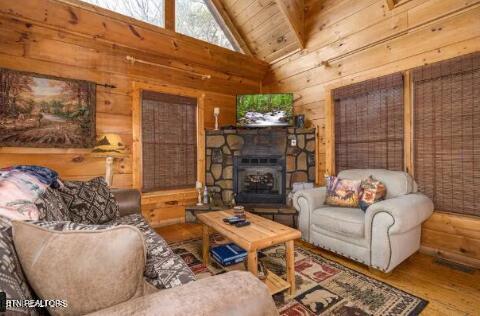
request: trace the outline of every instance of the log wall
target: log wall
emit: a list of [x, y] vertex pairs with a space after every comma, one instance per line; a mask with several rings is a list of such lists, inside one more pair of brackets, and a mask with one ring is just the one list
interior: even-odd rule
[[[91, 81], [97, 83], [97, 134], [108, 132], [120, 134], [130, 150], [132, 142], [132, 86], [134, 82], [165, 86], [178, 86], [198, 90], [205, 93], [204, 116], [205, 128], [213, 127], [213, 107], [221, 107], [220, 125], [235, 124], [235, 94], [258, 92], [261, 80], [268, 68], [267, 64], [254, 58], [169, 31], [73, 0], [50, 0], [18, 1], [0, 0], [0, 67], [61, 77]], [[90, 153], [91, 149], [45, 149], [0, 147], [0, 167], [15, 164], [31, 164], [42, 165], [56, 169], [64, 179], [87, 179], [104, 174], [105, 163], [103, 158], [94, 158]], [[177, 221], [183, 217], [183, 205], [192, 202], [192, 196], [173, 193], [143, 200], [144, 212], [154, 225], [173, 218]], [[132, 154], [123, 159], [116, 159], [113, 187], [132, 188]], [[167, 66], [159, 67], [137, 63], [133, 65], [126, 60], [127, 55]], [[211, 79], [203, 79], [187, 71], [210, 75]], [[104, 84], [116, 86], [112, 88], [100, 86]]]
[[[330, 89], [427, 64], [480, 50], [480, 1], [468, 0], [464, 1], [452, 0], [400, 0], [394, 9], [389, 9], [385, 0], [327, 0], [321, 1], [307, 0], [305, 17], [306, 49], [286, 57], [273, 64], [263, 83], [263, 91], [296, 92], [295, 112], [306, 114], [307, 119], [319, 129], [318, 179], [322, 179], [326, 169], [325, 101]], [[437, 212], [423, 227], [422, 250], [438, 254], [473, 265], [480, 266], [480, 219]]]

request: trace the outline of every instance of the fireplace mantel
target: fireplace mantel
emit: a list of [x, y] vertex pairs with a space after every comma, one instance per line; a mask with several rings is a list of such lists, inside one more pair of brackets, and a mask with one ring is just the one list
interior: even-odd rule
[[[281, 157], [278, 162], [283, 164], [284, 171], [282, 181], [284, 185], [284, 197], [291, 191], [293, 182], [315, 182], [315, 152], [316, 146], [315, 129], [277, 128], [240, 129], [206, 130], [206, 184], [211, 191], [218, 193], [223, 203], [228, 203], [237, 187], [234, 182], [235, 174], [235, 159], [241, 157], [261, 157], [272, 156]], [[296, 145], [292, 145], [292, 140], [296, 140]]]

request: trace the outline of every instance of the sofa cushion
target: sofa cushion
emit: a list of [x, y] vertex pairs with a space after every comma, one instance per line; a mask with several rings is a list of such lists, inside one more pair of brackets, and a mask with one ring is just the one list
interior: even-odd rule
[[72, 221], [85, 224], [103, 224], [119, 217], [119, 213], [118, 206], [113, 195], [110, 191], [103, 177], [98, 177], [87, 181], [65, 181], [63, 186], [59, 190], [62, 197], [69, 210]]
[[328, 206], [323, 206], [312, 211], [311, 218], [311, 223], [316, 226], [320, 227], [324, 230], [342, 234], [353, 237], [364, 237], [365, 223], [365, 214], [361, 209], [353, 208], [336, 207]]
[[[7, 299], [18, 300], [22, 300], [33, 299], [32, 293], [27, 283], [23, 273], [14, 247], [12, 233], [11, 222], [7, 219], [0, 216], [0, 287], [1, 291], [6, 293]], [[17, 308], [12, 306], [7, 309], [10, 314], [14, 312], [22, 314], [36, 314], [36, 310]]]
[[414, 181], [411, 176], [407, 173], [402, 171], [393, 171], [382, 169], [351, 169], [349, 170], [344, 170], [339, 173], [337, 177], [348, 179], [359, 180], [363, 180], [371, 176], [380, 181], [385, 185], [386, 189], [386, 199], [388, 199], [407, 194], [414, 192], [416, 192], [416, 185]]
[[39, 220], [54, 221], [71, 221], [70, 213], [60, 194], [58, 190], [47, 188], [45, 192], [43, 193], [36, 199], [34, 203], [40, 213]]
[[59, 308], [47, 307], [51, 315], [82, 315], [118, 304], [142, 295], [144, 290], [143, 272], [145, 264], [145, 248], [142, 234], [137, 228], [130, 226], [121, 226], [113, 227], [86, 225], [69, 222], [31, 222], [13, 221], [13, 238], [20, 262], [30, 284], [40, 299], [49, 299], [56, 298], [66, 300], [68, 305]]
[[172, 251], [163, 238], [154, 231], [140, 214], [133, 214], [126, 216], [120, 217], [110, 222], [111, 225], [132, 225], [138, 228], [144, 234], [147, 250], [147, 258], [145, 270], [145, 275], [146, 281], [150, 283], [159, 289], [172, 288], [195, 280], [195, 276], [186, 263], [177, 255]]

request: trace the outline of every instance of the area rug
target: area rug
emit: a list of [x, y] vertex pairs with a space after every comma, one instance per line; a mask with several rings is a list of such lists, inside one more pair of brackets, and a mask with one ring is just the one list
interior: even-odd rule
[[[427, 301], [346, 267], [334, 261], [325, 258], [297, 244], [295, 250], [296, 292], [294, 297], [288, 295], [287, 291], [273, 296], [280, 314], [289, 316], [298, 315], [353, 315], [357, 316], [370, 315], [417, 315], [428, 305]], [[184, 259], [199, 279], [226, 272], [228, 270], [245, 269], [244, 263], [225, 268], [212, 261], [207, 268], [202, 262], [202, 239], [193, 239], [177, 243], [170, 244], [173, 250]], [[259, 254], [259, 258], [268, 269], [281, 276], [285, 277], [285, 249], [283, 245], [279, 245], [264, 250]], [[211, 245], [220, 244], [226, 242], [221, 236], [217, 235], [212, 237]]]

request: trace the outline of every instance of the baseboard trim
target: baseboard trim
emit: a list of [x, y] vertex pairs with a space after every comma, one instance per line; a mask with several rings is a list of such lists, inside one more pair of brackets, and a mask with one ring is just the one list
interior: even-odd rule
[[473, 268], [480, 269], [480, 260], [475, 258], [465, 256], [455, 253], [443, 250], [425, 246], [422, 245], [420, 248], [420, 252], [431, 256], [438, 257], [457, 263], [461, 264], [466, 265]]

